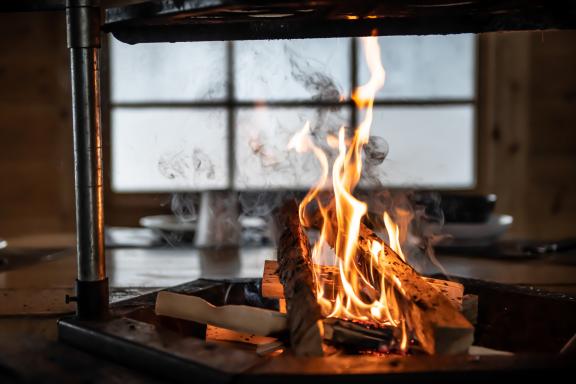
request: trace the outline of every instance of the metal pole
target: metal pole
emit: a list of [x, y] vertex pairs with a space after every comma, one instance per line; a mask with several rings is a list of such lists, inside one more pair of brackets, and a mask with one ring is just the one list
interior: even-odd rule
[[96, 319], [105, 317], [108, 312], [108, 281], [106, 277], [104, 233], [103, 198], [103, 176], [100, 91], [100, 74], [99, 61], [100, 39], [100, 0], [66, 0], [68, 47], [70, 51], [70, 69], [72, 92], [72, 102], [76, 212], [77, 252], [78, 273], [76, 284], [76, 297], [69, 299], [77, 301], [77, 316], [82, 319]]

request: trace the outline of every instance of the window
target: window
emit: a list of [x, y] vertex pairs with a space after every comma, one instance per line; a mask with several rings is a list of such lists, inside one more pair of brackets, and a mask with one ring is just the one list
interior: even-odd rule
[[[111, 39], [112, 187], [115, 192], [165, 192], [231, 188], [239, 190], [279, 189], [307, 189], [319, 175], [318, 165], [311, 155], [302, 155], [286, 150], [287, 140], [309, 120], [315, 129], [335, 130], [342, 125], [353, 126], [359, 116], [349, 99], [350, 91], [368, 78], [361, 47], [355, 39], [325, 39], [127, 45]], [[452, 35], [448, 36], [404, 36], [379, 38], [387, 80], [376, 101], [372, 135], [384, 137], [390, 153], [378, 169], [377, 177], [385, 186], [400, 187], [470, 188], [474, 186], [475, 44], [474, 35]]]

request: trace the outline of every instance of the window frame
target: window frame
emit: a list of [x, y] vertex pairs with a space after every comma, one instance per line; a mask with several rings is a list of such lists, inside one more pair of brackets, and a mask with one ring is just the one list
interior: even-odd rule
[[[114, 108], [152, 108], [156, 107], [185, 109], [206, 108], [226, 108], [228, 139], [227, 143], [228, 185], [234, 191], [235, 157], [235, 137], [236, 111], [241, 108], [255, 107], [262, 102], [254, 101], [237, 100], [235, 96], [234, 65], [235, 41], [226, 41], [226, 94], [224, 99], [207, 101], [171, 102], [111, 102], [110, 51], [109, 36], [102, 44], [102, 84], [104, 140], [104, 158], [106, 164], [111, 164], [111, 118]], [[471, 98], [397, 99], [375, 99], [374, 106], [410, 107], [429, 106], [453, 106], [464, 105], [473, 107], [473, 128], [474, 145], [473, 152], [474, 182], [471, 188], [433, 188], [441, 192], [471, 194], [484, 190], [484, 182], [480, 167], [483, 152], [480, 147], [485, 141], [479, 131], [482, 127], [484, 103], [482, 97], [481, 81], [486, 75], [480, 71], [483, 54], [488, 49], [482, 35], [474, 35], [473, 87], [474, 92]], [[170, 192], [151, 193], [147, 192], [117, 192], [112, 190], [111, 177], [112, 168], [108, 167], [105, 176], [106, 207], [111, 214], [112, 222], [129, 223], [133, 224], [135, 216], [140, 217], [144, 211], [147, 215], [152, 211], [162, 213], [169, 212]], [[352, 100], [341, 101], [333, 100], [284, 100], [266, 102], [268, 108], [303, 108], [333, 107], [348, 108], [350, 117], [350, 126], [356, 126], [358, 122], [358, 111]], [[349, 38], [350, 50], [350, 87], [354, 90], [358, 85], [359, 67], [358, 58], [359, 46], [357, 38]], [[201, 191], [191, 191], [191, 193], [198, 193]], [[296, 187], [294, 191], [302, 191]], [[401, 189], [393, 187], [389, 189]]]

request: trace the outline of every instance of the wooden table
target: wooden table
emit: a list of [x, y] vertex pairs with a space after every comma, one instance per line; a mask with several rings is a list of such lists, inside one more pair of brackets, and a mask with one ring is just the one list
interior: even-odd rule
[[[154, 382], [148, 378], [125, 368], [79, 352], [56, 342], [56, 321], [59, 316], [74, 311], [73, 305], [64, 303], [65, 294], [71, 294], [76, 274], [76, 264], [72, 235], [55, 235], [14, 239], [9, 239], [10, 246], [29, 249], [60, 248], [64, 250], [54, 254], [51, 260], [40, 262], [9, 271], [0, 272], [0, 383], [12, 378], [16, 383], [19, 378], [57, 378], [61, 382], [75, 382], [89, 378], [94, 382]], [[275, 247], [256, 247], [252, 248], [217, 250], [202, 250], [190, 248], [164, 248], [148, 249], [128, 248], [107, 250], [107, 267], [113, 300], [118, 300], [204, 277], [209, 278], [261, 277], [265, 259], [275, 259]], [[568, 258], [559, 261], [553, 255], [544, 259], [524, 260], [511, 260], [456, 256], [439, 256], [440, 261], [449, 273], [459, 276], [488, 280], [503, 283], [533, 285], [557, 291], [576, 294], [576, 263]]]

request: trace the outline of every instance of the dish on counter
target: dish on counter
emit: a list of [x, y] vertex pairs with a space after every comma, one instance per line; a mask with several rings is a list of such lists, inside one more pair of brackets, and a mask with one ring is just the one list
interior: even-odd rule
[[439, 245], [446, 246], [455, 246], [459, 247], [464, 246], [484, 246], [493, 244], [502, 237], [513, 223], [513, 217], [505, 214], [495, 214], [491, 214], [486, 222], [478, 223], [445, 223], [439, 230], [440, 234], [449, 236]]

